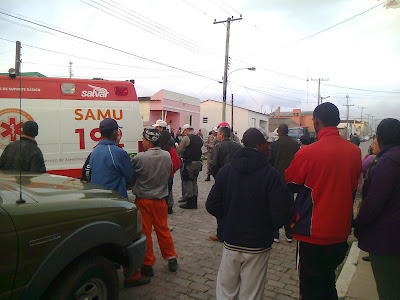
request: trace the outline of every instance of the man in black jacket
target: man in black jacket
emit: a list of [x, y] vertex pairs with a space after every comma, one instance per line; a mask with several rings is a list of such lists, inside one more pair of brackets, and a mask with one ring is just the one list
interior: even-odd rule
[[[217, 142], [211, 152], [210, 169], [210, 174], [215, 178], [219, 170], [225, 165], [230, 162], [236, 151], [243, 147], [238, 143], [233, 141], [231, 137], [231, 131], [230, 127], [223, 126], [218, 128], [217, 135]], [[222, 241], [223, 231], [223, 220], [218, 218], [217, 219], [217, 235], [211, 235], [210, 239], [214, 241]]]
[[12, 142], [5, 148], [0, 158], [0, 169], [5, 170], [9, 170], [29, 172], [46, 173], [46, 169], [42, 152], [37, 145], [35, 138], [38, 134], [38, 124], [33, 121], [28, 121], [23, 124], [22, 133], [20, 140]]
[[210, 169], [210, 174], [215, 177], [220, 169], [226, 164], [230, 162], [233, 156], [237, 150], [241, 148], [241, 144], [234, 142], [231, 138], [231, 129], [228, 127], [219, 127], [217, 133], [217, 137], [218, 143], [216, 143], [213, 149], [211, 154]]
[[244, 133], [242, 141], [245, 147], [238, 150], [233, 157], [232, 161], [219, 170], [215, 183], [210, 192], [206, 204], [207, 211], [216, 217], [224, 219], [224, 231], [223, 235], [224, 245], [221, 262], [218, 273], [216, 291], [217, 299], [262, 299], [265, 283], [269, 253], [273, 240], [273, 230], [280, 227], [289, 220], [291, 204], [278, 172], [268, 162], [269, 146], [262, 132], [256, 128], [250, 128]]
[[[276, 168], [280, 175], [285, 187], [288, 191], [290, 199], [294, 201], [294, 193], [289, 191], [286, 184], [284, 175], [285, 171], [289, 166], [299, 148], [299, 146], [292, 138], [288, 136], [288, 125], [283, 123], [279, 125], [278, 130], [279, 139], [275, 142], [271, 143], [270, 148], [270, 152], [269, 157], [271, 165]], [[288, 242], [292, 242], [293, 238], [289, 231], [290, 227], [288, 223], [284, 225], [285, 229], [286, 239]], [[279, 228], [274, 231], [274, 242], [279, 243]]]

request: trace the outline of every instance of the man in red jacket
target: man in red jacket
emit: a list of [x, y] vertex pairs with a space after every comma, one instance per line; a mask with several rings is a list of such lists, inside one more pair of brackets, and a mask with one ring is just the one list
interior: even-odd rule
[[343, 260], [348, 249], [347, 238], [350, 233], [353, 209], [353, 202], [361, 167], [361, 152], [359, 148], [341, 137], [337, 127], [340, 121], [338, 109], [334, 104], [326, 102], [314, 108], [313, 117], [313, 124], [319, 141], [298, 150], [290, 166], [285, 172], [285, 179], [292, 190], [298, 193], [295, 203], [295, 216], [291, 223], [293, 237], [298, 240], [297, 258], [300, 283], [300, 291], [301, 299], [337, 299], [337, 292], [335, 286], [335, 269]]

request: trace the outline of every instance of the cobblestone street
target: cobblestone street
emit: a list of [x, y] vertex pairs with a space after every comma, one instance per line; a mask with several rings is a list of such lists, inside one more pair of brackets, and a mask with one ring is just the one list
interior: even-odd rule
[[[199, 201], [197, 210], [185, 210], [178, 207], [177, 201], [180, 197], [181, 186], [179, 172], [176, 173], [174, 181], [174, 196], [175, 202], [174, 213], [169, 216], [168, 224], [173, 227], [172, 235], [178, 256], [179, 270], [175, 273], [170, 273], [167, 268], [167, 264], [162, 258], [159, 250], [155, 233], [153, 231], [153, 239], [155, 254], [158, 262], [154, 265], [155, 275], [149, 285], [127, 289], [121, 287], [120, 300], [147, 299], [215, 299], [216, 278], [222, 251], [222, 243], [211, 241], [208, 236], [216, 233], [216, 219], [205, 210], [205, 202], [214, 181], [205, 182], [205, 167], [199, 175]], [[283, 229], [281, 229], [280, 244], [273, 244], [268, 268], [264, 299], [298, 299], [298, 277], [295, 267], [295, 254], [296, 246], [295, 242], [290, 243], [286, 242]]]

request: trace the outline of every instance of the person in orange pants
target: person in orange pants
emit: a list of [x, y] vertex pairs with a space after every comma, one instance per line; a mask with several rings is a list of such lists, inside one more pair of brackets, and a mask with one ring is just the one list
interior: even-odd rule
[[153, 245], [151, 233], [152, 229], [152, 226], [154, 226], [161, 252], [163, 258], [168, 260], [170, 258], [176, 258], [176, 255], [172, 238], [167, 223], [167, 205], [165, 201], [136, 198], [136, 204], [142, 216], [143, 226], [142, 232], [147, 238], [147, 250], [143, 265], [151, 266], [155, 264], [156, 259], [153, 252]]
[[156, 260], [153, 251], [153, 245], [151, 233], [153, 225], [154, 227], [163, 259], [168, 260], [168, 269], [172, 272], [176, 272], [178, 268], [177, 258], [171, 234], [167, 224], [168, 212], [167, 205], [164, 198], [168, 195], [168, 179], [172, 169], [172, 161], [168, 152], [163, 150], [158, 146], [161, 135], [157, 129], [145, 129], [143, 133], [143, 146], [146, 152], [141, 152], [132, 159], [133, 175], [133, 187], [132, 191], [136, 196], [136, 204], [142, 216], [143, 226], [142, 231], [147, 239], [147, 249], [141, 272], [143, 276], [150, 277], [154, 276], [153, 266]]

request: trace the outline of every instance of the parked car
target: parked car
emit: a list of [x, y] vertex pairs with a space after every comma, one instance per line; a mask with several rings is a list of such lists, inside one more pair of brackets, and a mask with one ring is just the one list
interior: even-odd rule
[[307, 127], [293, 127], [288, 129], [288, 136], [292, 138], [293, 140], [299, 144], [300, 144], [300, 137], [305, 134], [308, 133], [313, 141], [316, 140], [316, 133], [314, 132], [310, 132]]
[[0, 173], [0, 243], [1, 247], [0, 262], [0, 299], [118, 299], [119, 289], [119, 281], [116, 266], [122, 265], [127, 267], [127, 276], [132, 276], [141, 266], [146, 252], [146, 239], [142, 232], [142, 222], [140, 213], [135, 205], [122, 197], [119, 193], [91, 183], [85, 183], [77, 179], [49, 174], [20, 174], [16, 172]]

